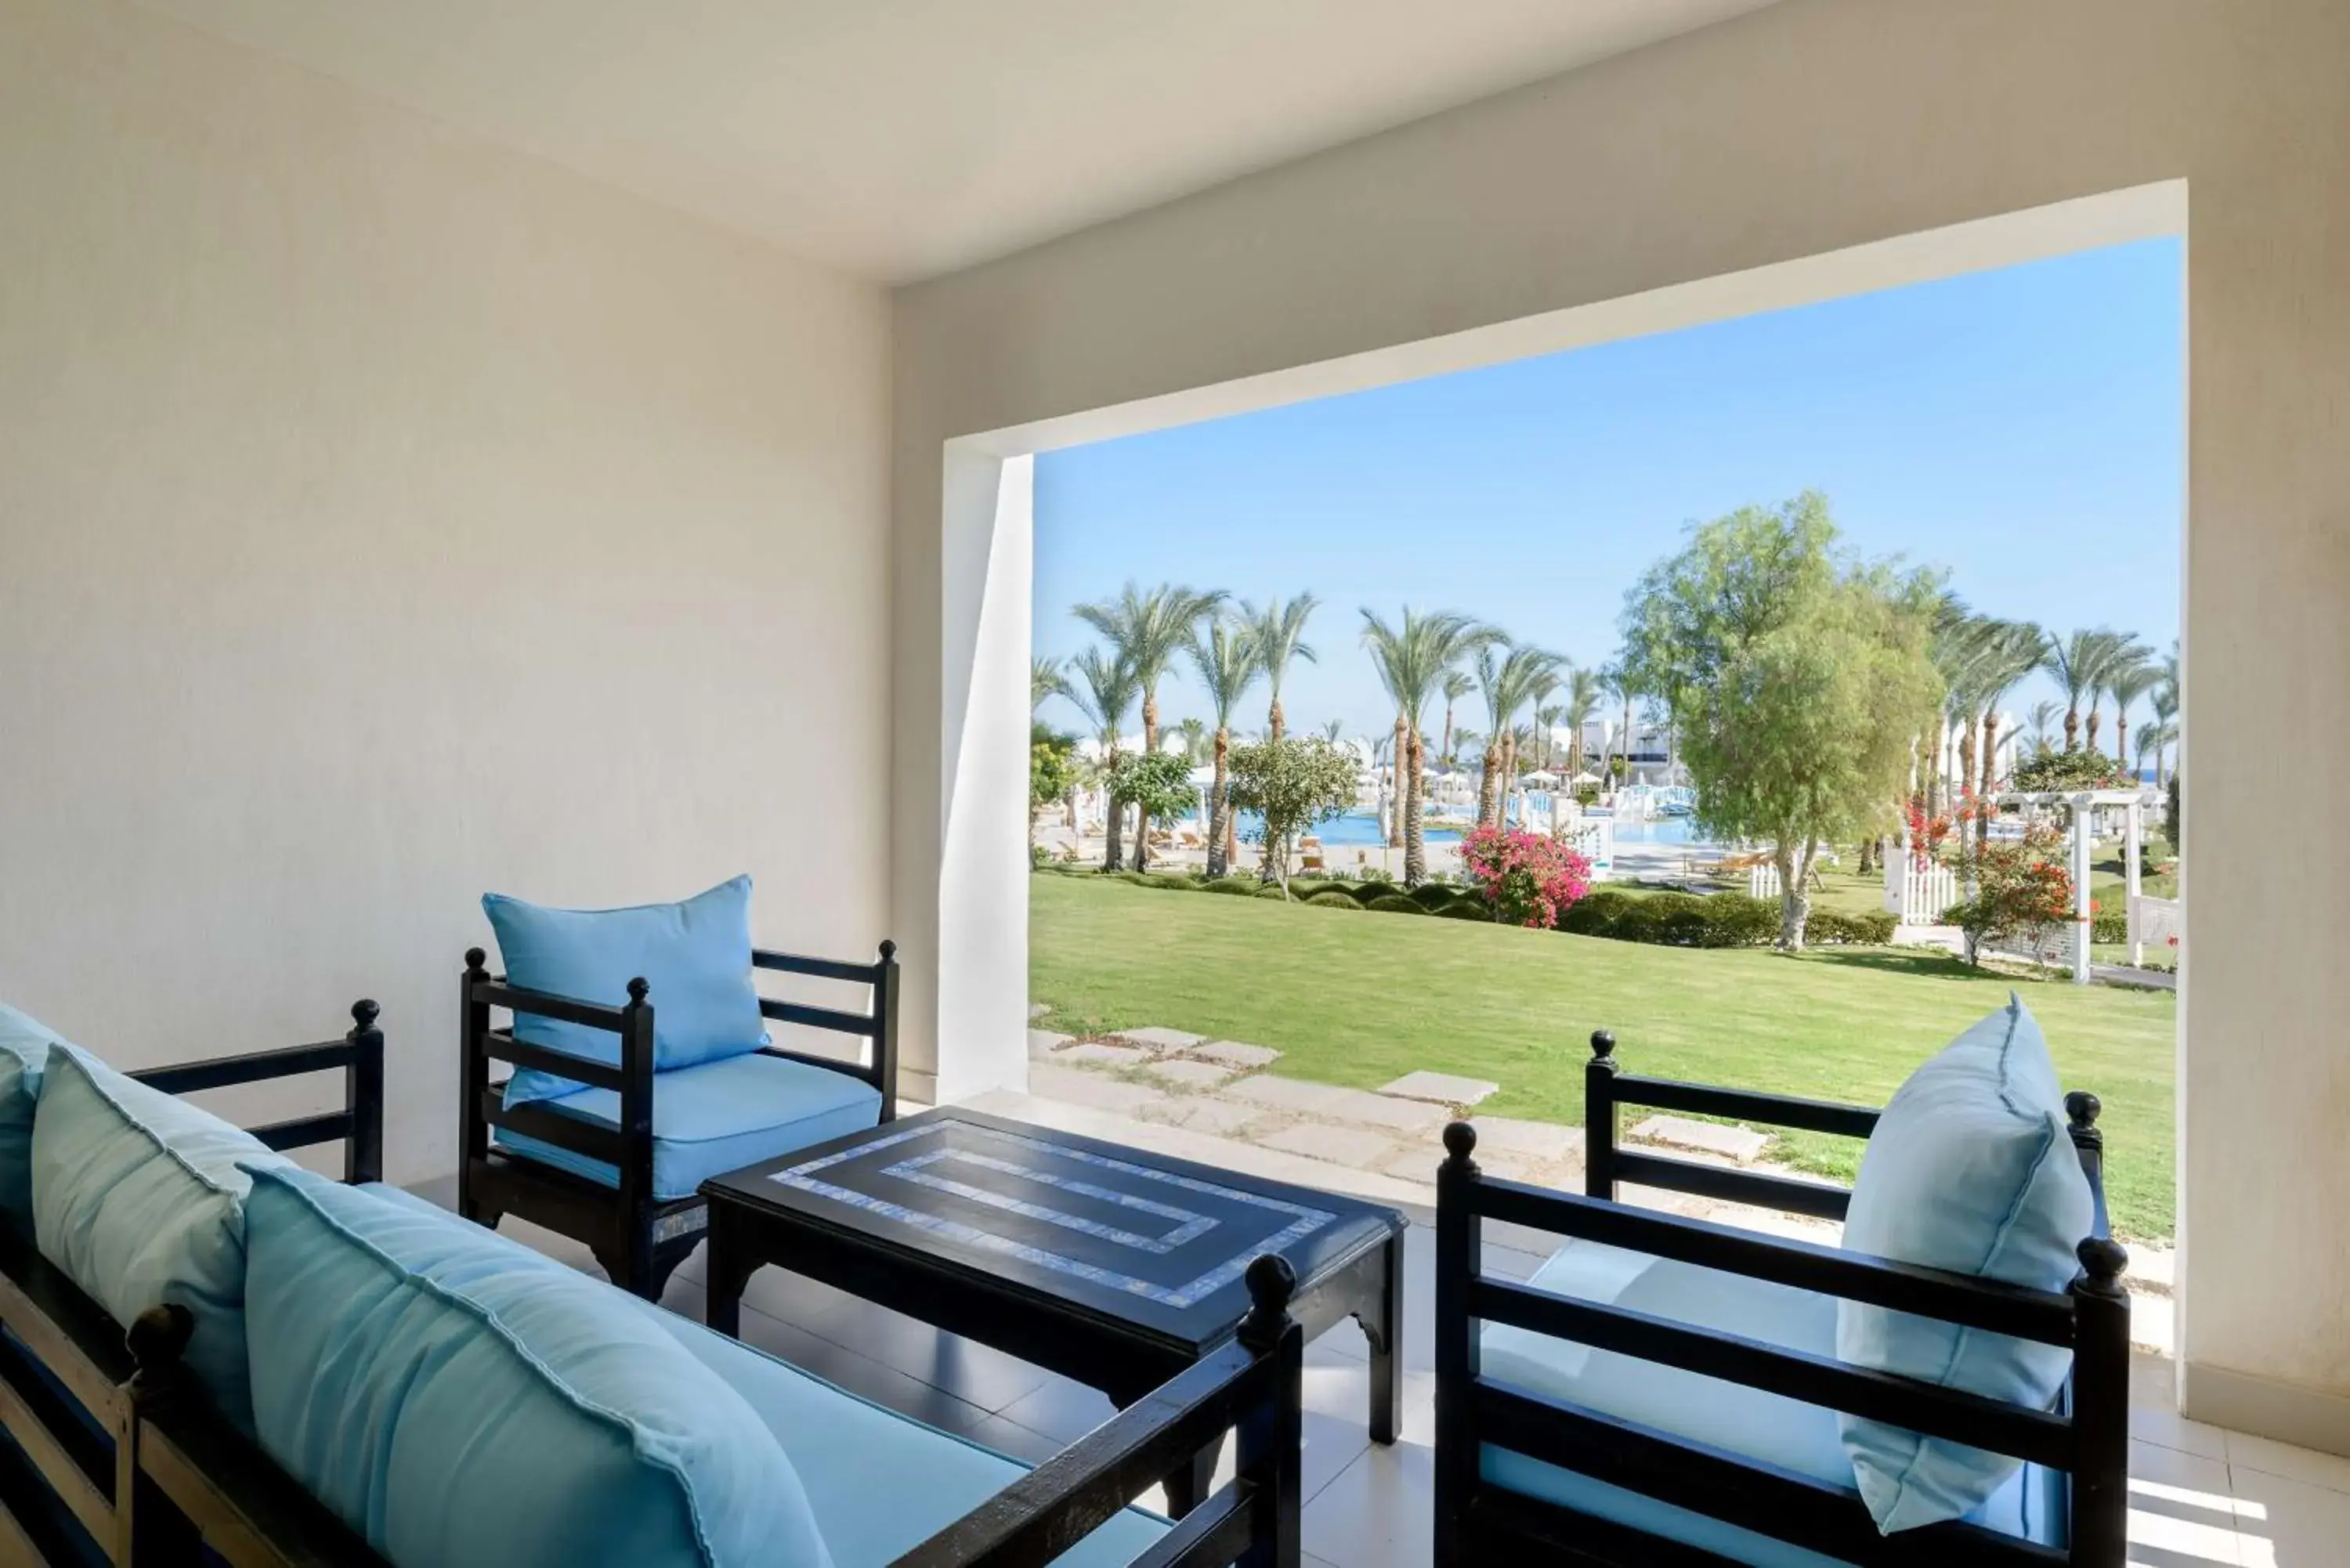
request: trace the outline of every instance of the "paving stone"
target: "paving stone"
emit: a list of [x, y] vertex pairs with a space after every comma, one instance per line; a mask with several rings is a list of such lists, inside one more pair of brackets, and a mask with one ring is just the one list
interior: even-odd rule
[[1450, 1117], [1442, 1106], [1392, 1099], [1370, 1092], [1264, 1075], [1241, 1079], [1227, 1087], [1226, 1094], [1256, 1103], [1324, 1118], [1384, 1127], [1402, 1132], [1427, 1134], [1439, 1131]]
[[1073, 1036], [1050, 1031], [1030, 1029], [1027, 1033], [1028, 1053], [1032, 1059], [1041, 1059], [1048, 1056], [1071, 1043]]
[[1302, 1123], [1255, 1139], [1261, 1146], [1362, 1169], [1375, 1168], [1395, 1147], [1389, 1139], [1365, 1130], [1309, 1122]]
[[1581, 1129], [1559, 1124], [1495, 1116], [1480, 1116], [1473, 1119], [1481, 1156], [1486, 1152], [1533, 1158], [1562, 1161], [1579, 1158], [1584, 1137]]
[[1029, 1075], [1029, 1092], [1035, 1096], [1097, 1109], [1130, 1114], [1164, 1102], [1168, 1096], [1159, 1089], [1111, 1077], [1103, 1074], [1044, 1063], [1031, 1065]]
[[1184, 1088], [1201, 1090], [1214, 1089], [1234, 1075], [1232, 1069], [1210, 1063], [1180, 1059], [1152, 1061], [1146, 1069], [1151, 1075]]
[[1758, 1157], [1770, 1143], [1770, 1136], [1749, 1128], [1667, 1116], [1649, 1116], [1630, 1129], [1629, 1137], [1721, 1156], [1745, 1165]]
[[1458, 1075], [1422, 1070], [1414, 1072], [1379, 1087], [1379, 1095], [1441, 1104], [1472, 1106], [1498, 1092], [1498, 1084]]
[[1254, 1071], [1269, 1066], [1282, 1055], [1280, 1051], [1266, 1047], [1232, 1042], [1215, 1041], [1203, 1043], [1189, 1049], [1190, 1055], [1249, 1071]]
[[1245, 1127], [1266, 1120], [1270, 1113], [1258, 1106], [1236, 1103], [1213, 1096], [1183, 1096], [1148, 1108], [1143, 1114], [1150, 1119], [1215, 1137], [1229, 1137], [1241, 1134]]
[[1202, 1044], [1204, 1037], [1194, 1033], [1155, 1026], [1118, 1031], [1119, 1039], [1158, 1053], [1185, 1051]]
[[1064, 1047], [1055, 1052], [1055, 1060], [1061, 1062], [1074, 1062], [1107, 1066], [1131, 1066], [1139, 1065], [1152, 1059], [1149, 1052], [1123, 1045], [1096, 1042], [1087, 1042]]

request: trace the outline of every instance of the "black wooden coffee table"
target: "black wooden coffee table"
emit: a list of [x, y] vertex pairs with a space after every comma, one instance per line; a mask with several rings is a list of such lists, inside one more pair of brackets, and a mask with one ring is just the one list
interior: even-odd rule
[[[1370, 1345], [1372, 1438], [1393, 1443], [1399, 1420], [1405, 1218], [1392, 1210], [948, 1106], [775, 1158], [708, 1180], [708, 1324], [736, 1334], [742, 1288], [759, 1266], [778, 1265], [1094, 1386], [1123, 1408], [1230, 1340], [1250, 1305], [1242, 1273], [1258, 1253], [1277, 1251], [1293, 1264], [1299, 1282], [1289, 1310], [1309, 1340], [1349, 1315], [1358, 1320]], [[1211, 1449], [1167, 1484], [1170, 1507], [1179, 1515], [1210, 1490], [1216, 1456]]]

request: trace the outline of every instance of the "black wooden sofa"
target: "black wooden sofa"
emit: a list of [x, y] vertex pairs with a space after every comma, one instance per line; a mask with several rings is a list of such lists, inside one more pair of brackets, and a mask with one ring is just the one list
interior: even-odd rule
[[[655, 1000], [641, 978], [629, 982], [629, 1002], [613, 1006], [522, 989], [489, 973], [484, 949], [468, 950], [462, 981], [459, 1213], [493, 1229], [508, 1212], [588, 1244], [612, 1282], [657, 1302], [671, 1274], [702, 1240], [707, 1227], [707, 1203], [691, 1193], [663, 1198], [655, 1189], [656, 1097], [660, 1085], [654, 1064]], [[852, 1037], [861, 1043], [858, 1060], [847, 1060], [765, 1046], [757, 1053], [854, 1078], [879, 1091], [880, 1122], [895, 1116], [899, 973], [894, 942], [883, 941], [874, 962], [852, 962], [754, 949], [753, 971], [864, 986], [868, 1002], [861, 1013], [761, 995], [760, 1013], [774, 1022]], [[619, 1096], [616, 1127], [582, 1121], [544, 1103], [505, 1106], [503, 1081], [491, 1078], [493, 1062], [544, 1071]], [[619, 1037], [618, 1066], [589, 1061], [516, 1040], [511, 1026], [493, 1027], [493, 1009], [580, 1025]], [[493, 1129], [582, 1161], [593, 1161], [618, 1173], [611, 1184], [493, 1143]], [[737, 1164], [786, 1151], [788, 1145], [745, 1156]]]
[[[127, 1332], [12, 1225], [0, 1222], [0, 1562], [68, 1564], [197, 1563], [206, 1549], [234, 1568], [287, 1568], [380, 1563], [365, 1543], [219, 1414], [178, 1361], [191, 1328], [184, 1308], [151, 1308]], [[248, 1129], [276, 1151], [341, 1144], [344, 1181], [361, 1184], [381, 1179], [384, 1043], [374, 1002], [356, 1002], [351, 1031], [336, 1040], [129, 1074], [161, 1092], [176, 1095], [330, 1072], [343, 1075], [339, 1107]]]
[[[2096, 1230], [2078, 1246], [2081, 1272], [2064, 1292], [2040, 1291], [1627, 1206], [1616, 1200], [1619, 1181], [1841, 1220], [1848, 1189], [1619, 1147], [1616, 1108], [1628, 1105], [1866, 1139], [1881, 1113], [1864, 1107], [1631, 1075], [1617, 1071], [1612, 1036], [1600, 1032], [1586, 1070], [1586, 1194], [1554, 1192], [1482, 1173], [1470, 1124], [1449, 1127], [1439, 1185], [1435, 1337], [1437, 1377], [1434, 1563], [1440, 1568], [1508, 1563], [1646, 1568], [1713, 1568], [1754, 1558], [1699, 1546], [1492, 1479], [1498, 1466], [1538, 1463], [1608, 1489], [1779, 1542], [1864, 1568], [2122, 1568], [2126, 1552], [2129, 1306], [2119, 1281], [2126, 1253], [2106, 1236], [2097, 1098], [2078, 1091], [2064, 1098], [2072, 1141], [2095, 1193]], [[1957, 1520], [1882, 1535], [1856, 1490], [1524, 1386], [1489, 1371], [1484, 1325], [1499, 1325], [1858, 1417], [2043, 1466], [2060, 1494], [2051, 1510], [2064, 1539], [2053, 1545]], [[2073, 1372], [2058, 1409], [2031, 1408], [1808, 1354], [1740, 1334], [1536, 1288], [1482, 1272], [1482, 1226], [1489, 1220], [1717, 1272], [1861, 1303], [2069, 1350]]]
[[[224, 1417], [181, 1360], [192, 1324], [176, 1304], [149, 1310], [127, 1332], [11, 1225], [0, 1221], [0, 1563], [169, 1568], [215, 1563], [233, 1568], [386, 1568], [382, 1558]], [[898, 1558], [891, 1568], [1044, 1568], [1200, 1450], [1234, 1435], [1237, 1474], [1132, 1561], [1141, 1568], [1298, 1568], [1303, 1337], [1286, 1308], [1296, 1280], [1284, 1259], [1263, 1256], [1247, 1272], [1252, 1307], [1234, 1342], [1200, 1362]], [[341, 1143], [347, 1183], [380, 1178], [384, 1044], [373, 1002], [357, 1004], [352, 1031], [341, 1040], [147, 1071], [135, 1076], [172, 1095], [330, 1071], [343, 1073], [342, 1105], [330, 1111], [249, 1129], [266, 1146], [283, 1150]]]

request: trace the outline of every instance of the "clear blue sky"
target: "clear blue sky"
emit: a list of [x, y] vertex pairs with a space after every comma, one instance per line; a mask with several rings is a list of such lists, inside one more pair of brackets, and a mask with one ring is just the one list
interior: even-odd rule
[[[1284, 697], [1294, 727], [1342, 719], [1349, 735], [1383, 731], [1393, 719], [1359, 645], [1360, 607], [1461, 609], [1590, 666], [1612, 656], [1625, 590], [1651, 562], [1677, 548], [1683, 524], [1814, 487], [1825, 492], [1849, 546], [1949, 568], [1952, 587], [1981, 611], [2067, 628], [2111, 624], [2166, 650], [2178, 634], [2183, 480], [2182, 254], [2175, 240], [2112, 248], [1045, 454], [1036, 460], [1035, 647], [1041, 655], [1071, 655], [1092, 638], [1069, 606], [1116, 593], [1127, 579], [1228, 588], [1243, 598], [1311, 590], [1324, 601], [1307, 634], [1321, 662], [1293, 667]], [[1161, 688], [1164, 720], [1208, 711], [1188, 679]], [[2037, 678], [2010, 700], [2018, 713], [2052, 691]], [[1076, 711], [1055, 701], [1041, 715], [1062, 728], [1081, 728]]]

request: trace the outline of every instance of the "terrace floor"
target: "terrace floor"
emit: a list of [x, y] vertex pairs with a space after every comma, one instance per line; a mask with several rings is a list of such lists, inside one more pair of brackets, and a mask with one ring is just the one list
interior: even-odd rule
[[[1397, 1179], [1258, 1148], [1248, 1168], [1398, 1203], [1414, 1218], [1407, 1238], [1406, 1406], [1401, 1438], [1391, 1449], [1372, 1445], [1366, 1435], [1368, 1382], [1366, 1342], [1349, 1322], [1307, 1346], [1305, 1369], [1304, 1536], [1307, 1568], [1420, 1568], [1430, 1561], [1433, 1417], [1432, 1232], [1422, 1188]], [[1041, 1460], [1108, 1417], [1112, 1407], [1102, 1394], [1007, 1355], [775, 1268], [755, 1275], [743, 1299], [743, 1337], [772, 1354], [895, 1410], [1029, 1462]], [[2175, 1410], [2170, 1361], [2145, 1353], [2134, 1364], [2131, 1461], [2131, 1563], [2145, 1568], [2323, 1568], [2342, 1563], [2350, 1533], [2350, 1460], [2184, 1420]], [[983, 1099], [983, 1107], [1191, 1158], [1214, 1158], [1232, 1140], [1017, 1095]], [[1523, 1279], [1544, 1261], [1549, 1247], [1539, 1234], [1488, 1222], [1484, 1265], [1492, 1272]], [[509, 1218], [504, 1231], [585, 1272], [598, 1271], [579, 1244]], [[699, 1321], [704, 1314], [702, 1259], [698, 1251], [671, 1281], [664, 1304]], [[453, 1177], [417, 1189], [424, 1197], [453, 1204]]]

